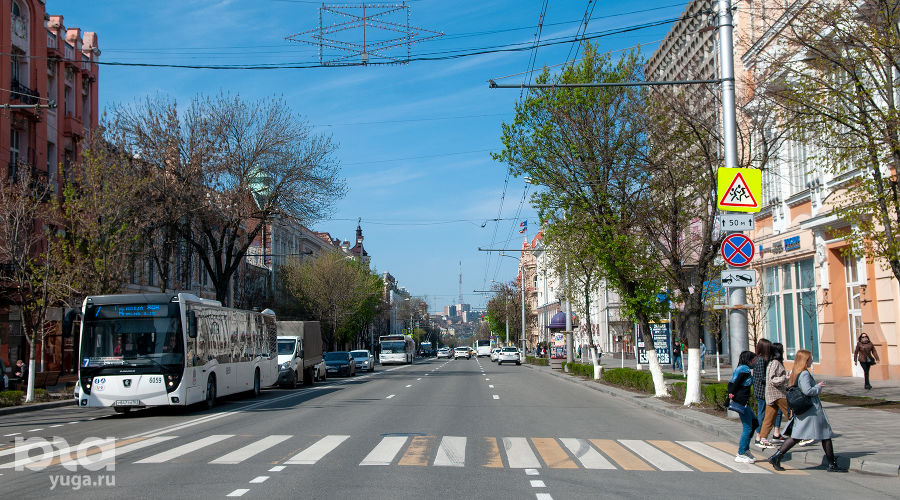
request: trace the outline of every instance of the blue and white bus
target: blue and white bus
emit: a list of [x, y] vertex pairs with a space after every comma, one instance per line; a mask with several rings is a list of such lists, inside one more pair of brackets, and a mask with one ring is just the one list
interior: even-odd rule
[[[181, 405], [203, 402], [211, 408], [219, 397], [248, 390], [258, 395], [260, 388], [275, 385], [278, 373], [275, 314], [268, 310], [261, 313], [222, 307], [218, 301], [204, 299], [188, 293], [88, 296], [80, 309], [81, 322], [78, 382], [75, 389], [77, 404], [82, 407], [112, 407], [120, 413], [139, 407]], [[67, 317], [75, 315], [73, 310]]]
[[382, 364], [398, 363], [405, 364], [412, 364], [415, 353], [415, 343], [413, 339], [410, 335], [396, 334], [379, 337], [380, 347], [379, 362]]

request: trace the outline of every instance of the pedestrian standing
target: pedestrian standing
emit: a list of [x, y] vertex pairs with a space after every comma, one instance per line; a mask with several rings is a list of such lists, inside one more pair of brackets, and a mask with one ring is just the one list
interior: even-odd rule
[[828, 465], [827, 470], [831, 472], [847, 472], [838, 467], [833, 448], [832, 438], [834, 434], [823, 408], [819, 397], [825, 382], [816, 383], [809, 369], [812, 365], [812, 353], [807, 350], [799, 350], [795, 356], [794, 365], [788, 384], [789, 388], [795, 386], [810, 399], [812, 406], [802, 413], [793, 415], [784, 430], [784, 434], [788, 437], [776, 453], [771, 456], [768, 460], [775, 470], [781, 471], [785, 470], [780, 464], [786, 452], [802, 439], [821, 440]]
[[858, 342], [854, 350], [854, 364], [859, 363], [863, 370], [864, 374], [864, 388], [870, 391], [872, 387], [870, 383], [869, 374], [870, 368], [880, 360], [876, 349], [866, 333], [861, 333], [858, 339]]
[[759, 434], [760, 438], [758, 446], [760, 449], [777, 447], [774, 443], [768, 440], [769, 433], [774, 427], [775, 431], [773, 440], [781, 440], [780, 430], [781, 416], [788, 413], [786, 394], [788, 375], [783, 365], [783, 344], [774, 342], [771, 347], [771, 359], [766, 370], [765, 405], [765, 414]]
[[739, 414], [743, 428], [739, 443], [738, 453], [735, 457], [735, 462], [744, 463], [754, 463], [755, 459], [749, 452], [750, 439], [759, 423], [749, 404], [754, 379], [750, 365], [756, 355], [750, 351], [743, 351], [739, 357], [739, 364], [735, 369], [728, 384], [729, 409]]
[[672, 353], [673, 351], [673, 369], [682, 369], [681, 350], [681, 345], [680, 340], [676, 339], [674, 342]]
[[707, 348], [704, 342], [701, 339], [700, 345], [700, 349], [701, 369], [701, 373], [705, 373], [705, 357], [707, 353]]
[[[758, 340], [756, 346], [756, 354], [753, 360], [752, 367], [752, 373], [754, 381], [753, 387], [753, 391], [757, 404], [757, 418], [761, 423], [765, 417], [766, 398], [765, 394], [766, 386], [766, 371], [771, 355], [772, 342], [764, 338]], [[760, 440], [761, 436], [757, 433], [755, 441], [756, 446], [761, 446]]]

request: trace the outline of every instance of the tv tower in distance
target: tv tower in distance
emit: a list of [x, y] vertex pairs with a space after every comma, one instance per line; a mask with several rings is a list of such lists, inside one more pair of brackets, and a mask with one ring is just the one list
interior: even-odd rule
[[458, 300], [458, 304], [462, 304], [464, 303], [463, 294], [463, 283], [462, 276], [461, 261], [460, 259], [458, 268], [459, 270], [459, 284], [458, 294], [459, 292]]

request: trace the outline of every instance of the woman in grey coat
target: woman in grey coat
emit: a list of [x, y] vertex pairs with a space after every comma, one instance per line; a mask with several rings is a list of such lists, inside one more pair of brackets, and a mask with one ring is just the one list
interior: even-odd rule
[[819, 398], [824, 382], [816, 383], [809, 369], [812, 365], [812, 353], [807, 350], [799, 350], [796, 354], [788, 388], [797, 385], [803, 394], [809, 397], [813, 406], [801, 414], [793, 414], [782, 434], [789, 436], [781, 446], [779, 450], [768, 459], [775, 470], [781, 471], [785, 470], [780, 464], [783, 457], [798, 441], [805, 439], [821, 440], [822, 446], [825, 453], [829, 472], [847, 472], [838, 467], [834, 453], [832, 441], [833, 432]]

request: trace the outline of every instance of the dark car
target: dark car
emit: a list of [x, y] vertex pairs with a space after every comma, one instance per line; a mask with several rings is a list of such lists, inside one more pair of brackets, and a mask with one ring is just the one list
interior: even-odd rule
[[356, 364], [351, 354], [346, 351], [327, 352], [324, 356], [324, 360], [326, 365], [326, 371], [328, 376], [334, 375], [341, 376], [355, 376], [356, 372]]

